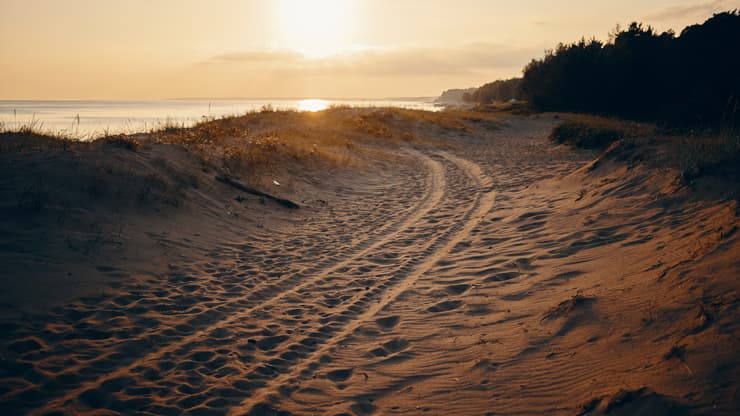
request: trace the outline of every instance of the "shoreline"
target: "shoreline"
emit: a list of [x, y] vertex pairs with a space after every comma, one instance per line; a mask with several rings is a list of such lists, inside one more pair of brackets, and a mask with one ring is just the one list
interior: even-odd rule
[[367, 100], [359, 99], [268, 99], [183, 99], [161, 100], [30, 100], [26, 101], [0, 100], [0, 127], [4, 124], [6, 129], [15, 130], [30, 126], [50, 135], [56, 135], [85, 140], [91, 140], [109, 135], [126, 134], [139, 134], [172, 125], [190, 127], [201, 122], [234, 117], [263, 110], [294, 111], [318, 111], [338, 106], [347, 106], [355, 108], [376, 108], [391, 107], [439, 111], [443, 109], [432, 100], [392, 98]]

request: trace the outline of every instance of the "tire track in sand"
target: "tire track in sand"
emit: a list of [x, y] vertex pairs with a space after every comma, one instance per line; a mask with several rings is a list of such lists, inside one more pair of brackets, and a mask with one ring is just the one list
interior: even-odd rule
[[[440, 202], [445, 192], [446, 184], [445, 173], [441, 163], [415, 150], [407, 149], [405, 151], [421, 161], [425, 166], [428, 172], [427, 194], [412, 215], [392, 225], [393, 229], [375, 239], [371, 242], [365, 242], [362, 248], [324, 268], [316, 271], [310, 277], [287, 290], [277, 293], [271, 298], [261, 301], [255, 305], [242, 309], [223, 319], [208, 323], [207, 327], [170, 343], [104, 375], [95, 379], [84, 382], [76, 388], [69, 390], [49, 401], [42, 407], [30, 412], [30, 414], [40, 414], [66, 407], [83, 392], [93, 389], [107, 382], [134, 374], [134, 370], [140, 365], [159, 360], [164, 356], [191, 342], [208, 336], [213, 327], [227, 327], [235, 323], [257, 309], [272, 305], [308, 287], [312, 284], [366, 256], [395, 239], [399, 235], [416, 224], [419, 220], [435, 209]], [[229, 306], [237, 305], [241, 302], [254, 297], [254, 292], [241, 298], [233, 299], [221, 306], [222, 309]], [[75, 370], [74, 366], [63, 373], [71, 375]], [[309, 274], [304, 272], [299, 274]]]
[[444, 152], [439, 152], [440, 155], [465, 171], [467, 175], [475, 181], [479, 188], [478, 194], [464, 224], [449, 237], [441, 248], [437, 249], [418, 264], [399, 282], [387, 290], [379, 301], [370, 305], [367, 309], [345, 325], [340, 332], [310, 353], [299, 363], [292, 366], [290, 371], [273, 378], [269, 384], [260, 389], [252, 396], [244, 400], [237, 406], [230, 409], [229, 414], [234, 415], [239, 414], [256, 415], [266, 411], [272, 411], [270, 400], [281, 389], [300, 378], [309, 376], [316, 367], [315, 363], [328, 354], [356, 331], [363, 324], [371, 320], [382, 310], [397, 299], [400, 295], [413, 286], [415, 282], [431, 269], [442, 258], [448, 254], [474, 230], [485, 216], [492, 210], [495, 199], [495, 193], [490, 188], [492, 181], [483, 173], [481, 168], [473, 162]]
[[[156, 392], [168, 409], [180, 413], [187, 408], [191, 414], [221, 414], [261, 389], [281, 374], [289, 371], [342, 331], [346, 323], [351, 322], [374, 302], [378, 302], [385, 291], [404, 279], [415, 267], [442, 247], [455, 232], [459, 231], [472, 215], [480, 189], [457, 165], [446, 163], [449, 186], [445, 188], [443, 202], [392, 241], [381, 247], [372, 256], [356, 259], [353, 266], [325, 278], [288, 297], [276, 308], [259, 308], [229, 328], [216, 328], [207, 336], [186, 345], [145, 368], [135, 369], [138, 376], [123, 383], [136, 383], [137, 391]], [[110, 393], [104, 384], [100, 390], [86, 393], [95, 400], [94, 408], [109, 399], [99, 399]], [[147, 399], [134, 392], [126, 396], [131, 402], [143, 404]], [[120, 408], [134, 410], [121, 403]], [[139, 410], [146, 411], [148, 407], [142, 406]], [[405, 253], [397, 257], [393, 253]]]

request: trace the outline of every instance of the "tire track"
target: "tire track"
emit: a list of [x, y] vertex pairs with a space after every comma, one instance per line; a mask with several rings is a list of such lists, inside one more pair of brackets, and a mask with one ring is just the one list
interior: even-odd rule
[[317, 366], [320, 357], [325, 357], [364, 324], [369, 321], [387, 306], [396, 301], [400, 295], [413, 286], [415, 282], [430, 270], [439, 260], [447, 255], [477, 227], [481, 221], [492, 209], [495, 199], [495, 193], [490, 189], [491, 181], [482, 171], [478, 165], [472, 162], [441, 151], [439, 154], [466, 172], [477, 184], [479, 191], [463, 225], [453, 230], [451, 236], [443, 238], [445, 244], [440, 248], [436, 249], [412, 269], [403, 279], [383, 293], [380, 301], [373, 303], [351, 321], [345, 324], [339, 333], [312, 351], [299, 363], [291, 366], [291, 371], [282, 374], [272, 379], [269, 384], [258, 390], [257, 394], [251, 396], [229, 411], [229, 415], [240, 414], [258, 414], [266, 409], [270, 408], [269, 398], [275, 395], [279, 389], [287, 386], [300, 377], [308, 377]]
[[[218, 307], [222, 312], [251, 299], [259, 304], [241, 309], [223, 319], [209, 320], [201, 325], [207, 327], [167, 344], [136, 359], [126, 365], [113, 370], [100, 377], [84, 382], [79, 386], [50, 401], [30, 414], [39, 414], [66, 407], [82, 393], [112, 380], [132, 375], [140, 364], [160, 361], [165, 354], [172, 353], [188, 343], [207, 337], [214, 326], [227, 327], [243, 319], [256, 310], [270, 306], [295, 294], [342, 268], [350, 265], [359, 258], [365, 257], [382, 246], [391, 242], [399, 235], [413, 226], [436, 207], [440, 203], [446, 188], [446, 180], [442, 164], [417, 151], [408, 148], [407, 152], [422, 162], [429, 172], [427, 188], [429, 190], [412, 215], [405, 218], [401, 221], [384, 226], [383, 229], [393, 229], [364, 244], [359, 250], [355, 250], [352, 254], [332, 259], [332, 264], [320, 269], [315, 266], [301, 271], [288, 282], [284, 280], [279, 282], [284, 286], [304, 275], [313, 275], [287, 290], [277, 293], [267, 300], [255, 298], [255, 292], [251, 292], [243, 297], [229, 301]], [[63, 374], [72, 374], [80, 369], [80, 365], [65, 370]], [[198, 317], [188, 316], [188, 321]], [[275, 287], [275, 281], [270, 286]]]
[[[342, 261], [361, 254], [388, 234], [387, 230], [398, 229], [408, 221], [404, 216], [400, 220], [390, 221], [365, 236], [360, 243], [351, 247], [350, 253], [344, 252], [304, 268], [281, 274], [282, 279], [257, 279], [256, 287], [250, 287], [245, 295], [233, 297], [226, 293], [208, 293], [219, 305], [207, 308], [202, 312], [192, 313], [176, 311], [164, 313], [159, 308], [160, 318], [175, 317], [179, 320], [161, 321], [159, 325], [145, 328], [136, 339], [122, 338], [101, 341], [97, 338], [92, 338], [89, 346], [82, 345], [71, 338], [63, 337], [55, 338], [62, 342], [42, 357], [54, 361], [50, 366], [55, 367], [62, 359], [66, 360], [63, 369], [50, 371], [53, 375], [36, 383], [27, 383], [27, 387], [17, 390], [13, 396], [4, 398], [3, 407], [33, 409], [41, 403], [28, 403], [25, 397], [31, 397], [37, 402], [41, 400], [60, 400], [59, 397], [70, 392], [86, 386], [110, 379], [111, 376], [132, 368], [142, 361], [156, 355], [160, 349], [176, 343], [181, 343], [203, 331], [197, 330], [219, 322], [222, 316], [228, 315], [238, 309], [255, 308], [271, 297], [279, 295], [282, 288], [294, 286], [304, 278], [332, 268]], [[197, 280], [202, 287], [216, 282], [212, 276], [187, 277], [198, 272], [188, 268], [185, 263], [185, 275], [181, 266], [172, 273], [180, 277], [166, 283], [180, 285]], [[419, 208], [428, 205], [432, 195], [427, 190], [432, 188], [433, 166], [421, 160], [429, 172], [422, 188], [423, 195], [411, 210], [404, 212], [417, 212]], [[162, 296], [162, 288], [149, 291], [138, 290], [130, 294], [150, 306], [159, 300], [152, 296]], [[224, 257], [218, 249], [210, 252], [214, 260], [202, 273], [218, 275], [228, 271], [228, 267], [221, 266], [216, 273], [212, 266]], [[69, 351], [91, 358], [78, 363], [68, 359]], [[11, 367], [19, 368], [36, 362], [34, 357]], [[177, 326], [193, 322], [196, 326], [193, 330], [184, 330]], [[109, 310], [118, 306], [110, 301], [99, 308]], [[16, 339], [34, 337], [33, 333], [21, 333]], [[103, 327], [94, 327], [97, 335], [109, 328]], [[240, 245], [234, 247], [226, 246], [229, 250], [237, 250]], [[17, 382], [10, 377], [2, 381]], [[142, 345], [147, 343], [146, 348], [133, 347]], [[204, 296], [198, 295], [194, 303]], [[180, 333], [175, 336], [170, 334], [176, 331]], [[46, 343], [53, 345], [53, 339]], [[407, 152], [415, 156], [416, 152]], [[414, 184], [421, 184], [415, 179]], [[84, 334], [80, 339], [85, 341]], [[188, 280], [182, 281], [181, 276]]]
[[[185, 362], [184, 366], [168, 370], [163, 374], [158, 374], [158, 379], [174, 385], [189, 383], [193, 375], [220, 373], [232, 364], [227, 361], [237, 362], [242, 349], [262, 356], [248, 355], [248, 365], [236, 371], [231, 380], [217, 379], [207, 383], [195, 381], [198, 385], [196, 389], [188, 389], [188, 394], [196, 393], [194, 398], [186, 398], [177, 402], [170, 400], [168, 404], [189, 409], [194, 413], [211, 412], [219, 413], [231, 406], [238, 405], [241, 398], [250, 396], [288, 368], [300, 362], [360, 314], [386, 290], [413, 270], [415, 266], [432, 254], [449, 239], [450, 235], [461, 228], [451, 213], [459, 211], [459, 199], [448, 196], [444, 204], [408, 230], [410, 235], [395, 241], [390, 242], [379, 252], [409, 251], [408, 241], [414, 242], [426, 232], [429, 237], [419, 248], [415, 243], [413, 250], [420, 252], [400, 261], [395, 261], [379, 274], [372, 274], [374, 289], [357, 295], [356, 282], [363, 280], [368, 271], [362, 269], [373, 259], [357, 259], [360, 273], [342, 280], [343, 287], [337, 291], [320, 282], [291, 298], [285, 299], [288, 308], [293, 302], [297, 312], [301, 308], [309, 311], [308, 316], [301, 316], [298, 320], [303, 320], [304, 326], [295, 321], [285, 324], [267, 308], [254, 312], [252, 317], [261, 323], [251, 327], [266, 329], [248, 334], [244, 333], [226, 340], [230, 347], [217, 351], [220, 357], [204, 363], [214, 355], [207, 352], [211, 345], [207, 338], [218, 338], [217, 331], [205, 339], [188, 345], [171, 356], [165, 357], [165, 362]], [[341, 303], [320, 307], [323, 292], [344, 299]], [[454, 192], [470, 195], [476, 195], [477, 188], [467, 185], [454, 188]], [[449, 228], [440, 234], [437, 217], [446, 217]], [[239, 345], [239, 339], [243, 340], [254, 335], [258, 337], [252, 344]], [[475, 201], [470, 208], [460, 221], [466, 222], [475, 207]], [[284, 325], [289, 329], [283, 333], [266, 330]], [[283, 354], [273, 359], [276, 345], [282, 345], [277, 351]], [[207, 401], [205, 405], [212, 409], [197, 407], [201, 401]], [[293, 343], [287, 346], [281, 344], [289, 340]], [[219, 340], [215, 345], [224, 346]], [[146, 368], [141, 375], [146, 377]], [[455, 175], [458, 179], [465, 175]]]

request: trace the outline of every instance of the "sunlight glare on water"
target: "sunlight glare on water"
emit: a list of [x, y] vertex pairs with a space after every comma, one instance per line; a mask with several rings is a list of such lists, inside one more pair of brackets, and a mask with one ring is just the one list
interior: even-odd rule
[[330, 101], [318, 99], [308, 99], [299, 101], [298, 106], [299, 111], [317, 112], [327, 109], [331, 103]]

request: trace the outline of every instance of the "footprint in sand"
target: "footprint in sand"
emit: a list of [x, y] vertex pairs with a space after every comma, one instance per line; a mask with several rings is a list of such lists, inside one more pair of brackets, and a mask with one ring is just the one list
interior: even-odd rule
[[466, 284], [453, 284], [455, 285], [451, 285], [447, 286], [446, 291], [451, 294], [455, 295], [459, 295], [467, 291], [470, 287], [470, 285]]
[[339, 369], [326, 373], [327, 378], [335, 383], [347, 381], [351, 377], [353, 373], [353, 369]]
[[376, 319], [376, 323], [381, 327], [385, 329], [390, 329], [394, 327], [399, 323], [400, 319], [401, 318], [397, 315], [393, 315], [395, 316], [392, 316]]

